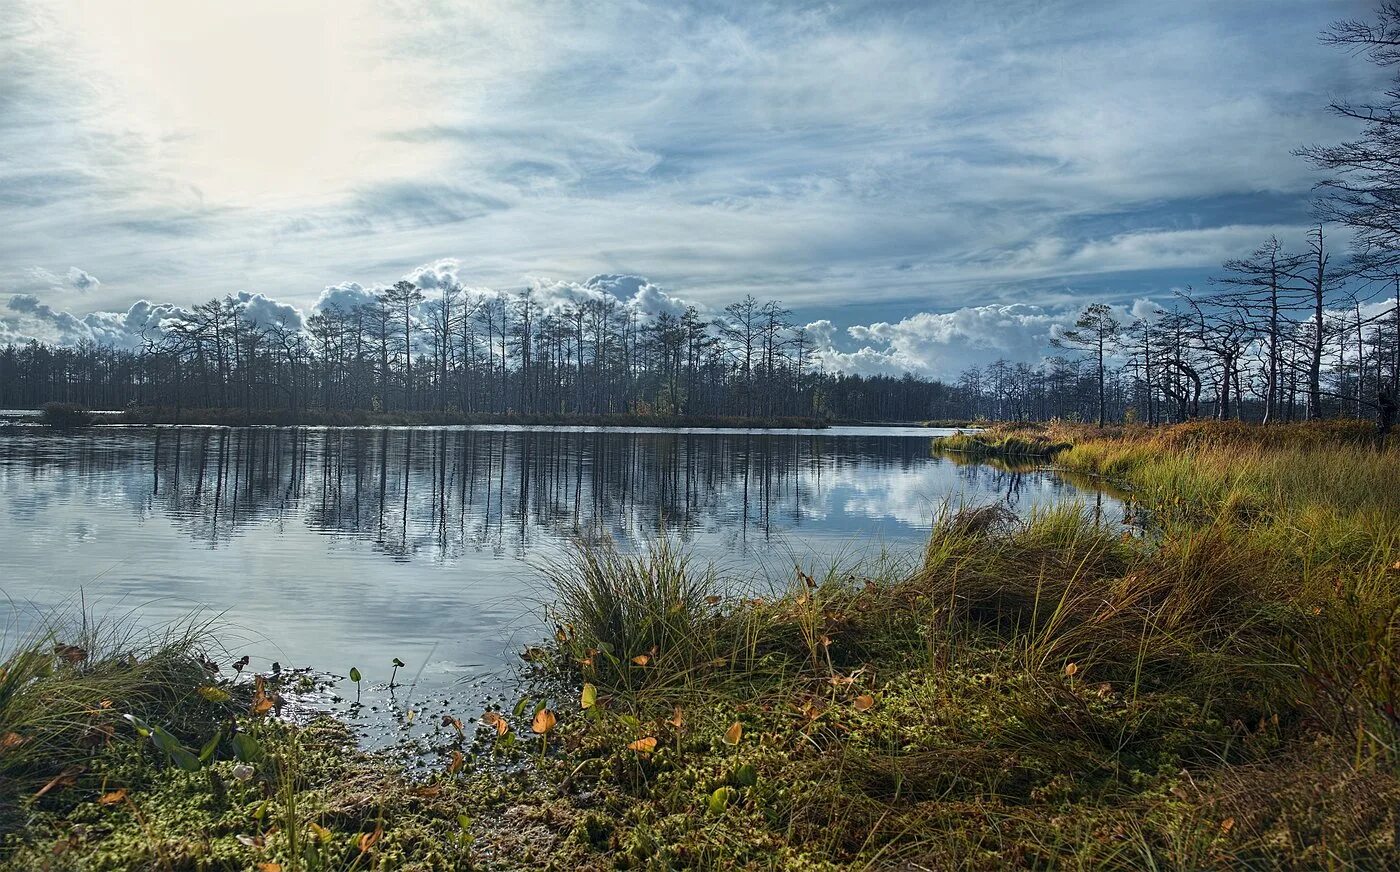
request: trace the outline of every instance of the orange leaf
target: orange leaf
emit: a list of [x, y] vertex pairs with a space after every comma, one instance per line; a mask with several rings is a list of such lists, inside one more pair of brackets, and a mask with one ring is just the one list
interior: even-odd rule
[[463, 726], [460, 720], [450, 715], [442, 715], [442, 726], [452, 726], [457, 732], [459, 736], [464, 735], [464, 731]]
[[1228, 834], [1233, 828], [1235, 824], [1235, 819], [1232, 817], [1228, 817], [1222, 821], [1220, 827], [1221, 834]]
[[127, 790], [122, 788], [104, 794], [98, 800], [100, 805], [113, 805], [121, 802], [127, 798]]
[[853, 705], [857, 711], [865, 711], [873, 707], [875, 701], [872, 695], [868, 694], [863, 694], [855, 698]]
[[641, 654], [631, 658], [633, 663], [639, 666], [646, 666], [651, 658], [645, 654]]
[[365, 833], [360, 836], [357, 844], [360, 852], [365, 853], [369, 852], [374, 846], [382, 835], [383, 831], [382, 825], [377, 825], [373, 833]]
[[279, 862], [267, 861], [259, 864], [258, 867], [259, 872], [282, 872], [282, 866]]
[[14, 732], [7, 732], [2, 736], [0, 736], [0, 751], [7, 751], [17, 747], [25, 742], [24, 737]]
[[629, 744], [628, 749], [639, 753], [648, 754], [654, 751], [658, 743], [657, 739], [653, 737], [645, 737]]
[[498, 712], [492, 711], [488, 711], [480, 718], [483, 723], [496, 729], [498, 736], [504, 736], [510, 729], [508, 722]]
[[448, 768], [448, 774], [454, 774], [461, 770], [464, 764], [465, 760], [464, 756], [461, 751], [454, 749], [451, 754], [451, 762]]
[[251, 713], [258, 716], [263, 715], [270, 711], [273, 707], [273, 701], [265, 696], [255, 697], [252, 703], [251, 709]]
[[723, 740], [726, 744], [732, 745], [736, 745], [740, 742], [743, 732], [743, 728], [741, 723], [736, 721], [729, 727], [724, 735]]
[[549, 733], [556, 724], [556, 716], [552, 711], [546, 708], [539, 711], [535, 714], [532, 724], [532, 730], [536, 733], [542, 735]]

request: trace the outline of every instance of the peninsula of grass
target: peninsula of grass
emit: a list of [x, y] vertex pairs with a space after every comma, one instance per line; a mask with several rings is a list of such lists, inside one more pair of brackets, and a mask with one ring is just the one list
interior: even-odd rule
[[644, 413], [564, 414], [532, 413], [508, 413], [502, 414], [423, 411], [326, 410], [142, 407], [126, 410], [111, 419], [112, 423], [139, 424], [180, 424], [238, 426], [268, 425], [277, 426], [322, 426], [355, 427], [469, 425], [702, 428], [707, 429], [823, 429], [830, 423], [826, 419], [792, 416], [757, 416], [679, 415]]
[[821, 572], [801, 566], [776, 590], [717, 573], [663, 543], [639, 557], [586, 545], [554, 570], [556, 635], [528, 652], [530, 679], [515, 709], [445, 715], [437, 738], [443, 755], [425, 776], [356, 749], [333, 721], [295, 727], [275, 719], [276, 677], [257, 684], [205, 669], [200, 639], [123, 656], [119, 645], [77, 658], [60, 634], [11, 653], [0, 683], [0, 742], [24, 755], [3, 758], [4, 861], [13, 869], [1053, 869], [1383, 869], [1400, 861], [1400, 451], [1347, 424], [1270, 427], [1206, 423], [1156, 429], [1053, 426], [1036, 435], [1067, 444], [1054, 463], [1122, 485], [1152, 518], [1142, 532], [1103, 527], [1072, 505], [1020, 520], [995, 506], [945, 513], [920, 555]]

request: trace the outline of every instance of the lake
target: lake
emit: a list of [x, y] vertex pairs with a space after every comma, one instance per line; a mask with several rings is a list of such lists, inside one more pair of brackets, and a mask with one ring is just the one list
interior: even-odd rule
[[912, 556], [922, 546], [940, 505], [1001, 501], [1021, 513], [1071, 500], [1096, 504], [1113, 519], [1123, 518], [1120, 502], [1079, 489], [1049, 471], [1013, 473], [983, 465], [961, 465], [930, 455], [930, 438], [951, 431], [892, 427], [851, 427], [812, 431], [747, 431], [486, 427], [339, 428], [101, 427], [66, 435], [31, 425], [0, 428], [0, 593], [7, 597], [6, 636], [13, 640], [53, 607], [79, 607], [149, 626], [176, 620], [196, 610], [219, 614], [229, 648], [261, 670], [274, 661], [344, 674], [356, 664], [370, 683], [387, 681], [391, 659], [401, 658], [424, 693], [449, 699], [499, 685], [524, 645], [541, 639], [545, 591], [538, 567], [563, 556], [574, 537], [607, 538], [632, 551], [665, 533], [698, 556], [759, 583], [790, 578], [795, 562], [810, 570], [887, 552]]

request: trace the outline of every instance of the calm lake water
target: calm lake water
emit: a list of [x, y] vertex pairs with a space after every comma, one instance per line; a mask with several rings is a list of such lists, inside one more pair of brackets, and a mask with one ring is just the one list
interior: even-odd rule
[[930, 455], [930, 437], [945, 431], [910, 428], [837, 428], [821, 431], [698, 431], [496, 427], [367, 429], [162, 427], [100, 427], [71, 436], [19, 425], [0, 430], [0, 585], [9, 639], [29, 628], [39, 613], [84, 602], [90, 611], [153, 626], [200, 609], [221, 614], [230, 647], [262, 670], [273, 660], [343, 673], [356, 664], [371, 682], [387, 680], [389, 661], [398, 656], [428, 692], [455, 693], [500, 679], [524, 644], [541, 639], [541, 563], [561, 556], [574, 536], [607, 537], [632, 550], [665, 533], [707, 560], [754, 579], [790, 577], [794, 562], [811, 569], [888, 552], [915, 554], [941, 504], [1004, 502], [1021, 513], [1069, 500], [1100, 504], [1111, 519], [1122, 518], [1122, 505], [1042, 472], [1012, 474], [986, 466], [961, 466]]

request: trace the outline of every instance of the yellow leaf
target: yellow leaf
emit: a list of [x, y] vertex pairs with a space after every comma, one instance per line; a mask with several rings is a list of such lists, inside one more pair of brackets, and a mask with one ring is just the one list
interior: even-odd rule
[[1076, 663], [1070, 661], [1064, 668], [1065, 675], [1072, 678], [1078, 672], [1078, 667]]
[[728, 729], [724, 735], [723, 739], [726, 744], [732, 745], [736, 745], [740, 742], [743, 732], [743, 728], [741, 722], [735, 721]]
[[597, 691], [595, 686], [590, 683], [583, 683], [580, 702], [581, 708], [586, 709], [593, 707], [596, 703], [597, 697]]
[[653, 737], [645, 737], [629, 744], [628, 749], [639, 753], [648, 754], [654, 751], [658, 743], [657, 739]]
[[104, 794], [98, 800], [100, 805], [113, 805], [121, 802], [127, 798], [127, 789], [121, 788]]
[[332, 832], [327, 828], [313, 821], [308, 821], [308, 827], [315, 836], [322, 842], [328, 842], [332, 837]]
[[633, 663], [639, 666], [646, 666], [650, 659], [648, 655], [644, 654], [641, 654], [631, 658]]
[[215, 703], [227, 702], [230, 698], [230, 694], [225, 690], [213, 685], [205, 685], [196, 689], [199, 695], [208, 701]]
[[282, 872], [282, 866], [279, 862], [267, 861], [259, 863], [258, 868], [259, 872]]
[[556, 723], [556, 716], [552, 711], [546, 708], [539, 711], [535, 714], [532, 724], [532, 729], [535, 733], [543, 735], [549, 733], [554, 727]]
[[875, 701], [872, 695], [868, 694], [863, 694], [855, 698], [853, 705], [857, 711], [865, 711], [869, 709], [873, 706]]

